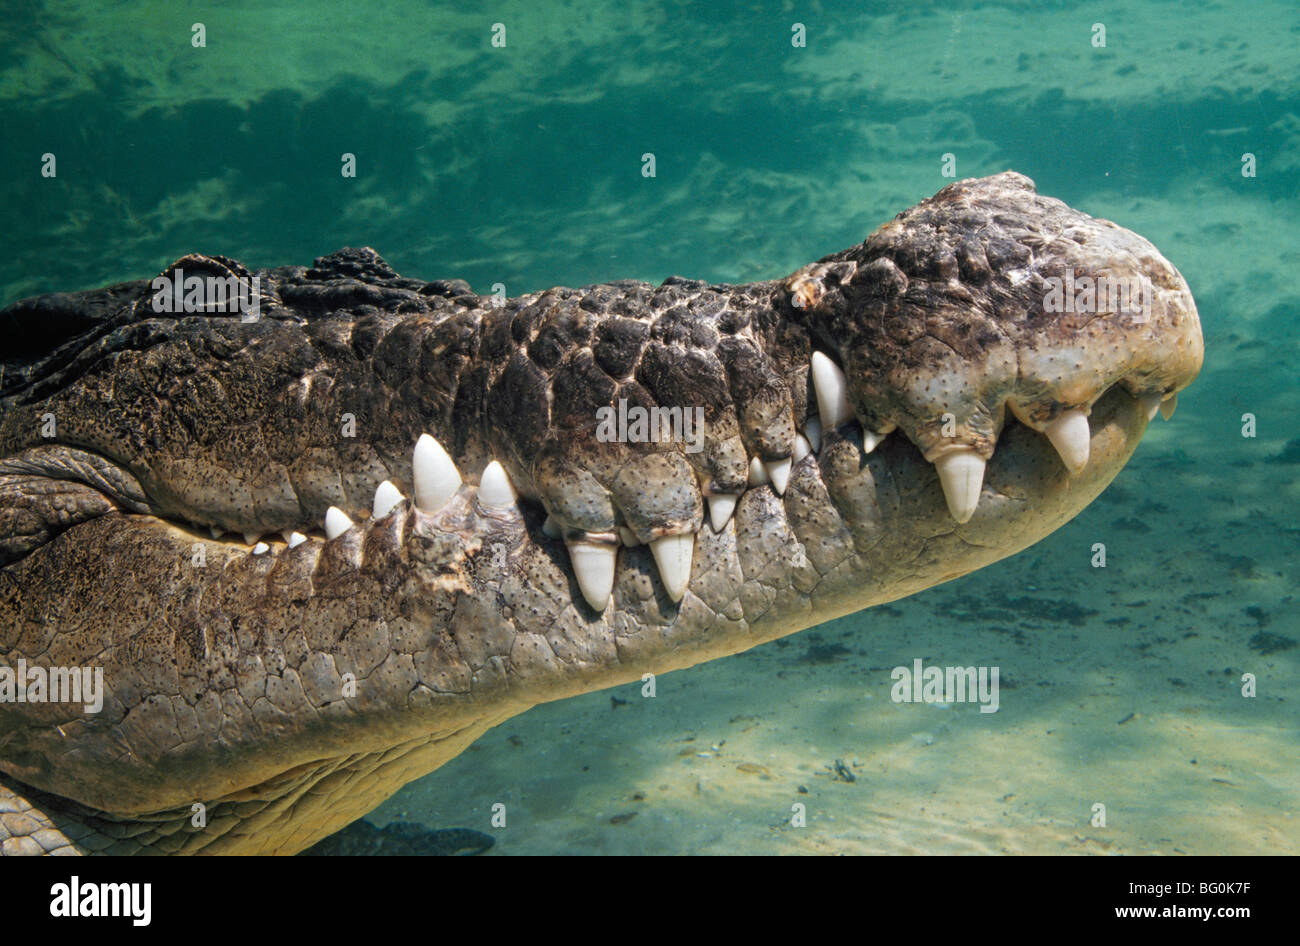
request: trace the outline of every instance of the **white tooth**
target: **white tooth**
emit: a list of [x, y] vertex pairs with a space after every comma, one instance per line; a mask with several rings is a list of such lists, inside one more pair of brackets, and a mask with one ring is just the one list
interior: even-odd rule
[[415, 500], [418, 508], [430, 514], [440, 510], [461, 487], [462, 479], [453, 461], [437, 440], [428, 434], [422, 434], [417, 440], [412, 457]]
[[244, 532], [243, 537], [246, 543], [251, 546], [256, 544], [260, 538], [260, 534], [252, 532]]
[[813, 453], [819, 453], [822, 442], [822, 427], [821, 420], [817, 417], [812, 417], [807, 419], [803, 429]]
[[825, 431], [833, 430], [851, 418], [853, 414], [848, 401], [848, 386], [845, 374], [829, 357], [820, 352], [813, 352], [811, 365], [814, 387], [817, 397], [822, 426]]
[[715, 532], [721, 532], [734, 512], [739, 496], [735, 494], [718, 493], [709, 496], [708, 501], [711, 523]]
[[1177, 407], [1177, 394], [1173, 394], [1166, 398], [1162, 401], [1159, 408], [1162, 418], [1167, 421], [1173, 417]]
[[863, 430], [863, 450], [864, 454], [870, 454], [883, 442], [887, 435], [883, 433], [877, 433], [865, 428]]
[[324, 520], [324, 529], [326, 538], [331, 540], [341, 535], [353, 526], [352, 520], [337, 507], [332, 506], [327, 509]]
[[935, 462], [936, 467], [951, 515], [956, 522], [965, 523], [972, 517], [978, 505], [986, 464], [984, 460], [972, 450], [963, 448], [946, 454]]
[[769, 461], [764, 464], [766, 471], [777, 494], [782, 496], [786, 489], [792, 465], [792, 459], [788, 457], [782, 460]]
[[1088, 463], [1090, 447], [1090, 428], [1087, 416], [1082, 410], [1076, 408], [1065, 411], [1044, 429], [1045, 434], [1056, 449], [1067, 469], [1073, 474], [1079, 473]]
[[404, 498], [398, 489], [390, 481], [386, 480], [377, 486], [372, 505], [372, 518], [377, 520], [386, 517]]
[[214, 525], [210, 527], [210, 534], [214, 540], [219, 540], [224, 533], [222, 529]]
[[307, 540], [306, 536], [299, 532], [291, 532], [287, 539], [287, 544], [290, 549], [294, 548], [306, 542]]
[[1148, 421], [1152, 420], [1156, 414], [1160, 409], [1162, 397], [1159, 393], [1142, 394], [1139, 398], [1140, 406], [1146, 415]]
[[762, 486], [770, 481], [766, 469], [762, 463], [757, 457], [751, 458], [748, 474], [748, 484], [752, 487]]
[[494, 460], [485, 469], [482, 475], [478, 492], [478, 501], [482, 506], [501, 508], [512, 506], [516, 501], [517, 495], [504, 469], [499, 462]]
[[794, 464], [798, 464], [806, 457], [811, 454], [813, 450], [808, 440], [803, 434], [797, 433], [792, 448], [792, 459]]
[[259, 542], [253, 547], [251, 555], [262, 555], [269, 551], [270, 548], [268, 544], [264, 542]]
[[624, 546], [631, 547], [635, 547], [642, 544], [635, 534], [631, 529], [624, 526], [620, 526], [617, 531]]
[[615, 576], [617, 545], [606, 543], [593, 543], [581, 541], [567, 542], [572, 565], [583, 597], [594, 610], [601, 612], [605, 609], [611, 594]]
[[693, 553], [694, 537], [693, 533], [684, 533], [676, 535], [666, 536], [653, 540], [650, 545], [664, 585], [669, 597], [674, 601], [680, 601], [684, 595], [689, 580]]
[[542, 526], [542, 531], [547, 537], [555, 539], [562, 537], [562, 531], [552, 516], [548, 514]]

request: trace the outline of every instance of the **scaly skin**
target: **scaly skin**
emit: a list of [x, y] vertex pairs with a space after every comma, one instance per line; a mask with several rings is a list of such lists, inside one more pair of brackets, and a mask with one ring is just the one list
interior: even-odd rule
[[[0, 702], [0, 851], [293, 853], [336, 830], [461, 751], [485, 730], [533, 705], [714, 659], [965, 574], [1028, 546], [1073, 517], [1109, 483], [1136, 447], [1154, 407], [1192, 381], [1203, 358], [1196, 308], [1182, 276], [1141, 237], [1037, 195], [1027, 178], [1010, 173], [953, 185], [877, 230], [865, 243], [773, 282], [717, 287], [679, 279], [552, 290], [494, 304], [460, 283], [401, 279], [371, 250], [347, 250], [302, 267], [262, 271], [262, 319], [155, 313], [147, 281], [20, 302], [0, 314], [20, 340], [6, 360], [0, 426], [0, 663], [102, 667], [107, 696], [99, 714], [70, 703]], [[704, 446], [601, 442], [596, 410], [618, 403], [704, 408]], [[1045, 312], [1046, 279], [1071, 268], [1075, 276], [1144, 277], [1154, 289], [1150, 312]], [[384, 516], [366, 517], [383, 479], [413, 498], [412, 445], [426, 431], [447, 449], [466, 483], [437, 509], [405, 499]], [[819, 410], [808, 366], [815, 351], [846, 371], [850, 415], [807, 456], [798, 433]], [[689, 583], [677, 601], [646, 543], [689, 533]], [[586, 548], [618, 557], [609, 604], [579, 584], [570, 558]], [[935, 475], [947, 456], [987, 463], [977, 508]], [[1069, 410], [1089, 415], [1070, 472], [1043, 432]], [[492, 459], [503, 464], [519, 500], [478, 493], [479, 476]], [[195, 256], [178, 262], [187, 274], [250, 275], [235, 261]], [[340, 507], [357, 525], [328, 540], [318, 530], [328, 506]], [[715, 532], [706, 506], [739, 493], [734, 514]], [[259, 555], [233, 536], [212, 540], [208, 528], [263, 536], [271, 549]], [[783, 495], [764, 476], [795, 453]], [[278, 539], [281, 529], [308, 534], [293, 548]]]

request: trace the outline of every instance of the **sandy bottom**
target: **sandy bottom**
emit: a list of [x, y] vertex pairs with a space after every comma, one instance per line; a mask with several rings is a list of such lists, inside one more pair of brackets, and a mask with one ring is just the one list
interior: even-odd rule
[[[913, 853], [1300, 854], [1300, 724], [1294, 695], [1300, 685], [1296, 644], [1294, 527], [1269, 521], [1239, 486], [1194, 482], [1207, 509], [1236, 508], [1224, 521], [1187, 513], [1182, 492], [1196, 476], [1168, 426], [1095, 505], [1059, 533], [1012, 560], [907, 600], [842, 619], [729, 659], [662, 676], [653, 700], [632, 685], [540, 707], [499, 727], [442, 769], [402, 790], [369, 817], [379, 826], [397, 819], [487, 831], [497, 838], [494, 854], [678, 854]], [[1000, 667], [1000, 710], [982, 715], [975, 704], [894, 704], [890, 671], [917, 658], [927, 665]], [[1091, 568], [1088, 555], [1094, 541], [1107, 542], [1107, 568]], [[1280, 481], [1294, 481], [1294, 464], [1261, 468]], [[492, 805], [505, 804], [506, 827], [490, 827]], [[1255, 674], [1258, 696], [1242, 696], [1242, 676]], [[806, 827], [792, 826], [793, 805], [805, 805]], [[1095, 805], [1105, 805], [1105, 826], [1093, 825]], [[1260, 542], [1275, 525], [1280, 542]]]

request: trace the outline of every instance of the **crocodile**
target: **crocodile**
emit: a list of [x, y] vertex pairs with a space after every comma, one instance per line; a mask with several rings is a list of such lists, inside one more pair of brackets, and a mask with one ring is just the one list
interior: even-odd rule
[[1038, 193], [1032, 180], [1011, 171], [952, 183], [872, 232], [862, 243], [772, 280], [732, 286], [672, 277], [657, 286], [632, 280], [519, 295], [477, 295], [465, 281], [402, 278], [372, 248], [344, 249], [311, 265], [252, 270], [229, 257], [189, 254], [153, 279], [21, 300], [0, 312], [5, 339], [0, 407], [0, 843], [3, 853], [298, 853], [464, 750], [487, 729], [535, 705], [713, 660], [955, 578], [1022, 550], [1074, 517], [1119, 473], [1158, 410], [1169, 415], [1204, 359], [1198, 314], [1185, 278], [1145, 238]]

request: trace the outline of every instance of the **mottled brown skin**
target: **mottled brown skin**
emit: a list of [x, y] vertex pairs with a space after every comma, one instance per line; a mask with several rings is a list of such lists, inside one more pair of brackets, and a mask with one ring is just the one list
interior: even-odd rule
[[[1070, 519], [1102, 490], [1132, 453], [1147, 422], [1135, 396], [1172, 394], [1192, 381], [1203, 357], [1195, 305], [1180, 274], [1140, 237], [1036, 194], [1028, 178], [1010, 173], [954, 184], [877, 230], [865, 243], [773, 282], [717, 287], [682, 279], [550, 290], [494, 304], [461, 282], [402, 279], [368, 248], [262, 273], [262, 318], [155, 315], [147, 281], [17, 303], [0, 320], [26, 333], [4, 366], [0, 426], [0, 659], [103, 667], [108, 694], [102, 713], [85, 715], [79, 705], [0, 703], [0, 852], [296, 852], [365, 813], [406, 782], [433, 770], [490, 727], [536, 704], [713, 659], [964, 574], [1022, 549]], [[647, 546], [622, 548], [611, 605], [598, 615], [579, 593], [564, 543], [541, 532], [547, 513], [567, 537], [629, 528], [641, 542], [686, 530], [697, 532], [689, 590], [679, 604], [667, 597]], [[814, 349], [846, 368], [856, 418], [872, 431], [900, 430], [867, 455], [857, 424], [826, 432], [822, 450], [796, 464], [785, 494], [746, 485], [749, 458], [782, 459], [815, 406], [807, 370]], [[1044, 280], [1070, 266], [1077, 274], [1144, 275], [1159, 291], [1150, 319], [1044, 313]], [[705, 408], [705, 449], [692, 455], [677, 444], [603, 444], [596, 437], [596, 410], [618, 402]], [[468, 482], [446, 507], [431, 514], [406, 501], [378, 522], [366, 518], [376, 485], [387, 478], [411, 496], [411, 446], [422, 431], [442, 442]], [[956, 444], [990, 458], [977, 514], [960, 527], [949, 516], [930, 461]], [[1043, 436], [1007, 417], [1007, 406], [1036, 430], [1067, 407], [1091, 407], [1091, 461], [1071, 477]], [[474, 484], [490, 459], [502, 461], [522, 499], [516, 507], [483, 507]], [[241, 541], [209, 539], [209, 525], [237, 533], [310, 532], [307, 543], [255, 557]], [[722, 532], [703, 525], [705, 494], [745, 492]], [[194, 256], [178, 262], [187, 273], [251, 275], [232, 260]], [[358, 526], [327, 543], [318, 528], [328, 505], [347, 510]], [[206, 827], [190, 824], [193, 804], [206, 806]], [[56, 436], [42, 437], [42, 417], [54, 415]], [[345, 673], [357, 677], [356, 695], [343, 695]]]

